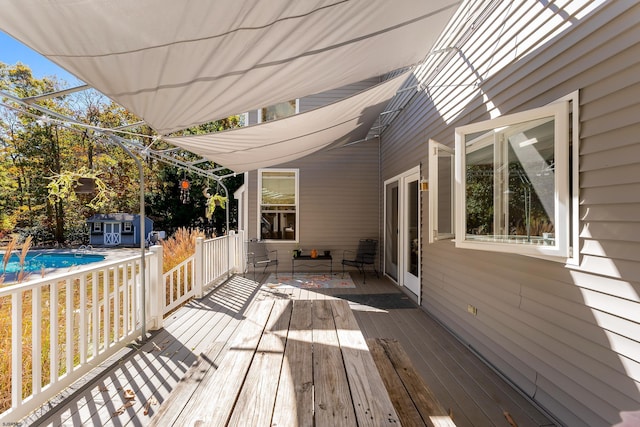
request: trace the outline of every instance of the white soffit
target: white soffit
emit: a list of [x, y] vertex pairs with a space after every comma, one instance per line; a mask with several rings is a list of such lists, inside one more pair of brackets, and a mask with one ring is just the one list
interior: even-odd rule
[[374, 122], [408, 76], [409, 71], [352, 96], [320, 108], [285, 118], [242, 128], [209, 134], [180, 137], [163, 138], [168, 142], [222, 165], [238, 173], [288, 162], [307, 155], [329, 146], [335, 147], [364, 139]]
[[339, 87], [416, 63], [423, 59], [461, 2], [452, 0], [193, 0], [187, 1], [163, 0], [0, 0], [0, 28], [48, 58], [143, 119], [159, 133], [164, 134], [261, 107]]

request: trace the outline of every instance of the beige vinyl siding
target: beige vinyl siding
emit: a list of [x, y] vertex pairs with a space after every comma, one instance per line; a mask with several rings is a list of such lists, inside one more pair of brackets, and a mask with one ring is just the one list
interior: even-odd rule
[[[579, 212], [580, 260], [577, 266], [516, 255], [457, 249], [450, 240], [427, 245], [428, 197], [422, 197], [422, 305], [525, 393], [565, 425], [607, 426], [620, 422], [620, 411], [640, 411], [640, 6], [631, 1], [597, 2], [578, 1], [534, 2], [524, 0], [490, 5], [490, 13], [462, 41], [441, 72], [434, 74], [418, 69], [419, 78], [428, 80], [428, 89], [417, 93], [382, 135], [381, 153], [383, 181], [422, 162], [422, 176], [426, 176], [428, 138], [452, 147], [454, 127], [544, 105], [580, 89], [580, 207]], [[468, 303], [478, 308], [477, 317], [466, 312]], [[478, 10], [468, 16], [482, 16]]]
[[307, 96], [300, 99], [299, 104], [299, 111], [303, 112], [322, 107], [367, 89], [379, 83], [381, 80], [376, 77], [340, 87], [335, 89], [320, 93]]

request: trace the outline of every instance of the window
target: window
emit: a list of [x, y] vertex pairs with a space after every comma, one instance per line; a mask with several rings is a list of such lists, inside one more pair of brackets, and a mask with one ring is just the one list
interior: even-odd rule
[[261, 240], [278, 240], [297, 241], [298, 237], [298, 173], [298, 169], [261, 169], [258, 176], [259, 200], [259, 233]]
[[569, 189], [570, 180], [569, 139], [569, 103], [563, 101], [544, 107], [465, 126], [456, 129], [456, 247], [491, 250], [536, 255], [569, 257], [570, 215], [571, 197]]
[[297, 100], [292, 100], [283, 102], [271, 106], [260, 108], [258, 116], [258, 122], [263, 122], [275, 120], [293, 115], [298, 112], [298, 104]]
[[92, 231], [95, 235], [96, 234], [102, 233], [102, 223], [98, 222], [94, 222], [93, 224]]
[[133, 229], [132, 224], [133, 223], [128, 221], [123, 223], [123, 233], [132, 233]]
[[455, 173], [454, 150], [431, 139], [429, 142], [429, 218], [430, 223], [428, 235], [430, 244], [438, 240], [449, 239], [454, 238], [454, 179]]

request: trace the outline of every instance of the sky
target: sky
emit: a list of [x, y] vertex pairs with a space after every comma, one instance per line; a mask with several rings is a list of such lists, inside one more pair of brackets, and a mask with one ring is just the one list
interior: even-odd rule
[[35, 78], [39, 78], [55, 76], [62, 80], [66, 81], [68, 85], [63, 83], [62, 87], [73, 87], [83, 83], [81, 81], [43, 56], [14, 39], [0, 30], [0, 62], [10, 65], [15, 65], [18, 61], [30, 67]]

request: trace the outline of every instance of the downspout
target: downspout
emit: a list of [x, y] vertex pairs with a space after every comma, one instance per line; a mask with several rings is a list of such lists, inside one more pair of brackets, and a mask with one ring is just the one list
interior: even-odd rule
[[140, 219], [140, 274], [142, 310], [141, 319], [142, 326], [141, 333], [141, 342], [146, 341], [146, 274], [145, 243], [146, 239], [145, 228], [145, 212], [144, 189], [144, 172], [142, 163], [139, 158], [132, 153], [120, 140], [117, 136], [110, 134], [108, 136], [110, 140], [126, 152], [135, 162], [138, 168], [139, 175], [140, 201], [140, 213], [139, 211]]

